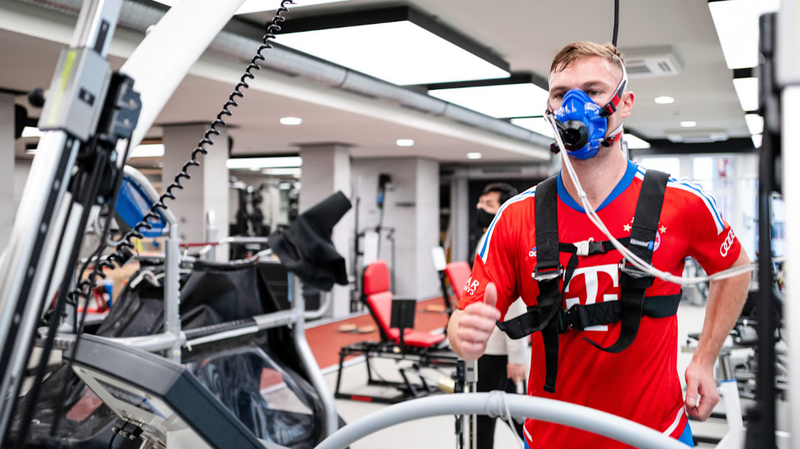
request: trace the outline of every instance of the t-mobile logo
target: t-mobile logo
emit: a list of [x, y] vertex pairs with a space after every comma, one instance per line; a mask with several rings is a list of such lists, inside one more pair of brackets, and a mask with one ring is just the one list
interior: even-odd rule
[[[565, 295], [570, 292], [570, 288], [577, 277], [583, 274], [586, 294], [586, 300], [585, 304], [593, 304], [597, 302], [599, 289], [599, 273], [604, 273], [610, 277], [614, 288], [619, 286], [619, 273], [617, 264], [602, 265], [577, 268], [574, 272], [569, 284], [565, 290]], [[580, 297], [565, 298], [567, 309], [580, 302]], [[587, 327], [585, 331], [607, 331], [609, 326], [603, 325]], [[618, 294], [603, 294], [602, 301], [605, 302], [618, 300]]]

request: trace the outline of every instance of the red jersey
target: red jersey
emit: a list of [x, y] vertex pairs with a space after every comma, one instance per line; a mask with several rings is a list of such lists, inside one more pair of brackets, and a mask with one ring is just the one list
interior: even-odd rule
[[[620, 323], [588, 328], [581, 332], [571, 329], [559, 336], [559, 367], [555, 394], [545, 393], [545, 357], [541, 333], [532, 335], [532, 359], [528, 387], [528, 395], [565, 401], [611, 413], [642, 424], [676, 438], [680, 437], [687, 423], [681, 385], [677, 370], [677, 317], [653, 318], [645, 316], [641, 320], [637, 338], [627, 349], [617, 354], [604, 352], [584, 341], [584, 336], [606, 348], [618, 340]], [[740, 245], [729, 225], [722, 219], [713, 197], [705, 193], [700, 186], [689, 181], [670, 178], [664, 198], [652, 261], [658, 269], [681, 276], [686, 256], [694, 257], [709, 274], [729, 268], [739, 256]], [[534, 187], [509, 200], [499, 211], [476, 258], [471, 277], [465, 286], [459, 309], [483, 299], [485, 286], [491, 282], [496, 285], [498, 294], [497, 307], [504, 317], [510, 303], [519, 296], [529, 306], [537, 305], [538, 285], [532, 277], [536, 263]], [[618, 300], [620, 296], [618, 264], [623, 256], [616, 250], [607, 253], [581, 257], [569, 285], [562, 285], [564, 309], [574, 305]], [[597, 209], [597, 214], [617, 239], [629, 236], [639, 194], [646, 169], [630, 162], [624, 176], [609, 196]], [[525, 424], [525, 435], [530, 448], [619, 448], [628, 446], [584, 431], [529, 419]], [[608, 238], [589, 220], [583, 208], [566, 192], [560, 174], [557, 181], [559, 241], [565, 244], [589, 240], [604, 241]], [[681, 286], [656, 278], [652, 286], [646, 290], [646, 297], [679, 294]], [[565, 267], [571, 254], [561, 252], [560, 262]]]

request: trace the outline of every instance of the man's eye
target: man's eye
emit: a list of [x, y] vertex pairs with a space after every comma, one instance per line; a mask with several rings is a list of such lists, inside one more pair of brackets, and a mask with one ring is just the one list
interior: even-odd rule
[[596, 90], [591, 90], [587, 93], [591, 96], [595, 96], [600, 95], [600, 91]]
[[554, 98], [557, 99], [563, 99], [564, 95], [563, 93], [559, 93], [557, 94], [556, 94]]

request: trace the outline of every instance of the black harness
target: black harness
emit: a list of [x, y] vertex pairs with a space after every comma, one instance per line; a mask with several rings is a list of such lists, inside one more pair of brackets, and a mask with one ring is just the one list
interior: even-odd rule
[[[545, 350], [546, 374], [544, 390], [554, 394], [558, 365], [559, 335], [567, 332], [571, 329], [581, 331], [590, 326], [604, 325], [621, 322], [619, 339], [611, 347], [604, 348], [589, 339], [583, 338], [600, 350], [612, 353], [619, 353], [631, 345], [637, 335], [642, 316], [661, 319], [676, 314], [682, 294], [663, 296], [650, 296], [645, 302], [645, 290], [653, 284], [654, 277], [633, 267], [623, 258], [619, 265], [621, 294], [619, 301], [611, 301], [585, 305], [576, 304], [566, 311], [562, 307], [563, 291], [560, 291], [559, 281], [563, 276], [566, 289], [579, 263], [579, 257], [603, 254], [615, 249], [610, 241], [596, 242], [591, 241], [572, 244], [559, 242], [558, 231], [556, 177], [552, 177], [539, 184], [536, 189], [535, 216], [537, 260], [533, 278], [539, 285], [538, 305], [529, 307], [527, 313], [509, 321], [497, 322], [497, 326], [512, 339], [519, 339], [536, 332], [541, 332]], [[617, 239], [646, 263], [651, 264], [659, 220], [668, 178], [667, 174], [649, 169], [645, 175], [637, 204], [630, 237]], [[559, 252], [572, 253], [565, 269], [559, 262]]]

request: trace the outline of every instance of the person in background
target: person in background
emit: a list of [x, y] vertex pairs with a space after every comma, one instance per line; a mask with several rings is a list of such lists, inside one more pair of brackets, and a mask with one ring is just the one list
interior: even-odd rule
[[[525, 366], [527, 362], [527, 339], [512, 340], [496, 327], [487, 344], [486, 352], [478, 361], [478, 393], [499, 390], [509, 393], [518, 393], [517, 386], [525, 381]], [[508, 200], [517, 195], [517, 189], [505, 183], [491, 183], [485, 187], [477, 205], [477, 223], [483, 234], [479, 240], [475, 253], [479, 252], [485, 241], [488, 229], [501, 206]], [[478, 442], [477, 449], [493, 449], [496, 419], [485, 415], [479, 415], [477, 425]], [[526, 307], [522, 301], [518, 300], [511, 305], [505, 319], [514, 318], [526, 312]], [[514, 421], [516, 433], [522, 438], [522, 425]]]

